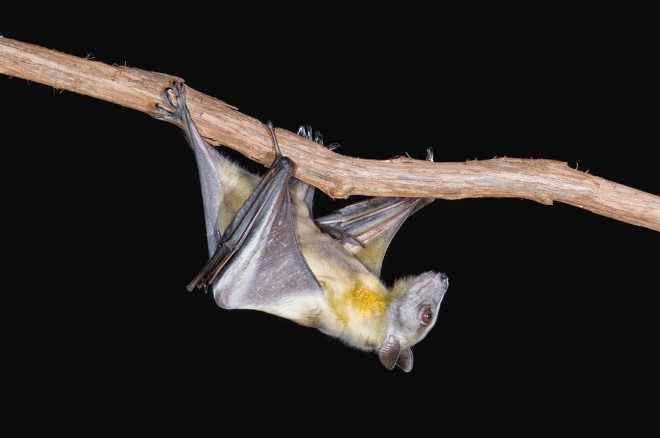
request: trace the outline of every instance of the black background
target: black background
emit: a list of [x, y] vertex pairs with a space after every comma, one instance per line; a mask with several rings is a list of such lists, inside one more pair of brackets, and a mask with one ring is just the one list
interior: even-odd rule
[[[549, 207], [524, 200], [486, 199], [435, 202], [409, 220], [392, 243], [382, 271], [385, 281], [431, 269], [449, 273], [451, 284], [435, 329], [414, 349], [416, 362], [412, 374], [385, 371], [374, 356], [355, 351], [317, 332], [265, 314], [217, 309], [208, 295], [186, 292], [184, 286], [204, 263], [206, 255], [200, 194], [192, 155], [177, 128], [122, 107], [17, 79], [1, 78], [3, 137], [4, 218], [12, 222], [5, 232], [9, 277], [19, 283], [5, 295], [27, 301], [27, 311], [12, 333], [33, 335], [20, 345], [32, 358], [22, 365], [63, 393], [73, 391], [84, 403], [119, 395], [122, 406], [154, 407], [161, 413], [205, 407], [222, 416], [229, 398], [234, 406], [254, 406], [287, 395], [313, 410], [326, 395], [392, 413], [403, 404], [413, 412], [422, 407], [441, 415], [441, 404], [509, 410], [511, 416], [536, 413], [547, 419], [584, 415], [587, 406], [619, 409], [649, 390], [657, 368], [658, 233], [560, 204]], [[468, 29], [453, 33], [425, 24], [410, 32], [387, 27], [382, 35], [361, 30], [359, 22], [348, 39], [343, 24], [317, 29], [313, 20], [302, 20], [298, 34], [282, 40], [275, 25], [267, 31], [225, 29], [223, 33], [174, 27], [164, 20], [158, 29], [127, 30], [120, 21], [107, 28], [95, 25], [34, 31], [2, 30], [4, 36], [103, 61], [170, 73], [185, 78], [190, 86], [238, 107], [242, 112], [291, 130], [307, 122], [341, 145], [341, 154], [382, 159], [405, 153], [421, 158], [430, 145], [438, 161], [458, 161], [506, 156], [558, 159], [600, 176], [653, 193], [659, 194], [657, 117], [646, 105], [657, 106], [657, 68], [643, 45], [644, 27], [623, 34], [614, 28], [580, 33], [564, 40], [564, 29], [550, 27], [530, 37], [535, 25], [516, 31], [497, 29], [477, 35]], [[346, 203], [319, 196], [318, 215]]]

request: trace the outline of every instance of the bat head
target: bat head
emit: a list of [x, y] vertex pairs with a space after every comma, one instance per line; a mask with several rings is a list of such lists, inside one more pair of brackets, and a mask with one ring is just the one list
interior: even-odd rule
[[388, 310], [388, 330], [384, 341], [378, 352], [381, 363], [388, 369], [392, 369], [397, 365], [408, 373], [413, 368], [413, 357], [411, 348], [425, 337], [435, 324], [440, 306], [449, 285], [448, 275], [430, 271], [419, 275], [398, 280], [392, 290], [392, 301]]

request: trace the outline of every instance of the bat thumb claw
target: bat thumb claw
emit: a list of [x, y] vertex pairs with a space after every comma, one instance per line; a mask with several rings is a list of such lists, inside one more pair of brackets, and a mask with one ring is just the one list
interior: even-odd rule
[[192, 292], [197, 289], [204, 287], [204, 289], [206, 289], [206, 285], [201, 285], [198, 279], [195, 279], [189, 283], [186, 287], [186, 289], [190, 292]]

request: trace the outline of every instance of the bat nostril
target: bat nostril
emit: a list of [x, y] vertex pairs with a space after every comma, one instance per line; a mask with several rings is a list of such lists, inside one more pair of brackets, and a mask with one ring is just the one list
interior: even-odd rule
[[439, 273], [439, 278], [443, 281], [448, 281], [448, 275], [445, 273]]

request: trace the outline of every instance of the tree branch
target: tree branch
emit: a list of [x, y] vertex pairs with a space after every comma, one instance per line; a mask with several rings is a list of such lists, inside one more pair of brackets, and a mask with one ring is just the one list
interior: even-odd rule
[[[377, 161], [339, 155], [283, 129], [276, 129], [282, 152], [297, 163], [296, 177], [318, 188], [335, 198], [353, 195], [431, 197], [450, 199], [485, 197], [525, 198], [546, 204], [559, 201], [622, 221], [660, 231], [660, 197], [572, 169], [564, 163], [552, 160], [503, 158], [468, 162], [434, 163], [406, 158]], [[155, 104], [162, 100], [162, 91], [177, 77], [123, 66], [114, 66], [65, 54], [38, 46], [0, 37], [0, 73], [22, 78], [111, 102], [153, 115]], [[201, 132], [212, 144], [228, 146], [255, 161], [268, 165], [274, 158], [270, 137], [261, 122], [240, 112], [235, 108], [219, 100], [188, 88], [188, 102], [192, 116]]]

